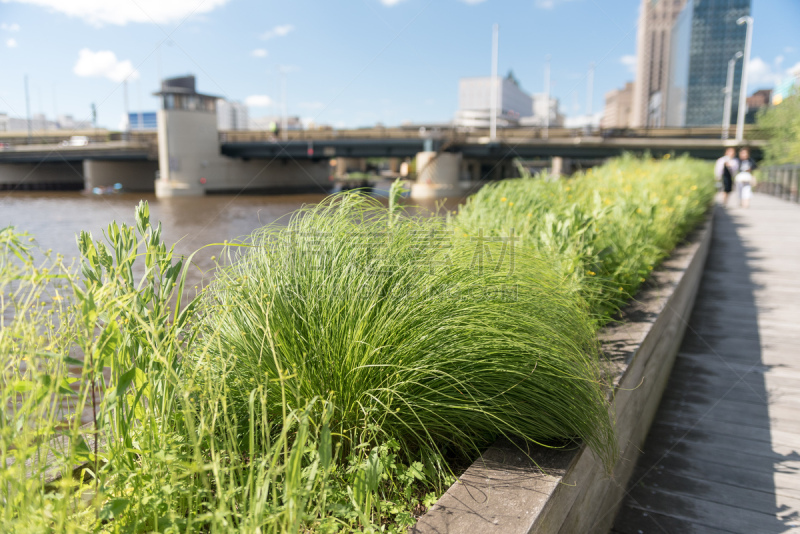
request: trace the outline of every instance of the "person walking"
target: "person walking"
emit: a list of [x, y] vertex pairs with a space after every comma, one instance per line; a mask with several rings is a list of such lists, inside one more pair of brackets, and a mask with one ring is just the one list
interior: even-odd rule
[[733, 177], [736, 171], [735, 165], [736, 159], [736, 150], [732, 147], [728, 147], [726, 150], [725, 155], [717, 160], [715, 166], [715, 176], [717, 180], [722, 182], [723, 195], [722, 200], [723, 205], [727, 204], [729, 194], [731, 193], [733, 185]]
[[740, 202], [740, 207], [748, 208], [750, 200], [752, 196], [752, 190], [755, 180], [752, 173], [757, 167], [755, 161], [750, 158], [749, 148], [741, 148], [736, 162], [736, 168], [735, 181]]

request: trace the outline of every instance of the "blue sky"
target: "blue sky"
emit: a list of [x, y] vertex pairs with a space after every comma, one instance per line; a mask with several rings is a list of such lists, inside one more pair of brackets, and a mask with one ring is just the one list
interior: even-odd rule
[[[279, 69], [286, 70], [288, 113], [339, 127], [451, 120], [456, 109], [458, 77], [489, 75], [491, 62], [491, 25], [500, 24], [500, 74], [512, 69], [526, 91], [542, 92], [545, 55], [552, 55], [553, 90], [567, 116], [586, 113], [588, 64], [596, 63], [593, 110], [602, 111], [604, 93], [634, 78], [630, 65], [635, 49], [639, 0], [348, 0], [344, 1], [166, 0], [0, 0], [0, 112], [25, 116], [24, 74], [29, 76], [32, 113], [67, 113], [86, 120], [92, 103], [97, 104], [99, 125], [118, 128], [124, 108], [121, 80], [131, 73], [129, 85], [130, 110], [155, 110], [159, 69], [165, 77], [190, 73], [197, 75], [199, 90], [251, 103], [251, 117], [272, 114], [280, 98]], [[750, 90], [771, 86], [792, 66], [800, 64], [800, 0], [753, 0], [754, 34]]]

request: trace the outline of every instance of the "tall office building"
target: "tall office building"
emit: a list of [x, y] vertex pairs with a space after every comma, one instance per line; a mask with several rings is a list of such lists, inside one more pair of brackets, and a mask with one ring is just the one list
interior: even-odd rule
[[[746, 25], [736, 25], [739, 18], [750, 14], [751, 0], [689, 0], [675, 22], [672, 33], [672, 43], [666, 125], [683, 127], [721, 125], [724, 112], [724, 90], [727, 80], [728, 61], [738, 52], [745, 49]], [[742, 60], [738, 60], [734, 74], [731, 117], [736, 121], [741, 78]]]
[[[665, 124], [665, 110], [666, 90], [669, 85], [669, 73], [672, 26], [687, 0], [642, 0], [639, 19], [637, 39], [637, 68], [631, 116], [631, 127], [659, 127]], [[702, 3], [714, 3], [718, 0], [706, 0]]]

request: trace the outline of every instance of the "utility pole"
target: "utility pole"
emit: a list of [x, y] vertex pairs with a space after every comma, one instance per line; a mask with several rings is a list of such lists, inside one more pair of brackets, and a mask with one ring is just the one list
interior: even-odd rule
[[24, 77], [25, 90], [26, 106], [26, 118], [27, 122], [28, 142], [30, 144], [32, 137], [32, 129], [30, 109], [29, 86], [28, 82], [28, 78], [27, 73]]
[[545, 140], [549, 138], [550, 114], [551, 85], [550, 76], [550, 65], [551, 57], [548, 53], [546, 57], [545, 66], [545, 73], [544, 77], [545, 83], [545, 112], [544, 135]]
[[287, 103], [287, 94], [286, 71], [285, 67], [279, 67], [281, 86], [281, 108], [282, 106], [281, 126], [282, 140], [288, 140], [288, 135], [287, 128], [288, 130]]
[[496, 141], [497, 119], [498, 81], [497, 77], [498, 63], [499, 29], [498, 24], [493, 24], [492, 54], [492, 67], [490, 91], [490, 140]]
[[731, 114], [732, 98], [734, 75], [736, 61], [743, 56], [742, 51], [738, 52], [729, 60], [728, 65], [726, 86], [724, 90], [724, 103], [722, 129], [722, 134], [721, 138], [726, 141], [729, 137]]
[[129, 107], [128, 100], [128, 83], [127, 78], [123, 82], [123, 88], [124, 110], [124, 127], [123, 140], [127, 141], [129, 139], [130, 125]]
[[587, 103], [586, 107], [587, 117], [587, 126], [591, 128], [591, 119], [593, 108], [593, 84], [595, 65], [594, 63], [590, 63], [588, 72], [587, 77]]
[[53, 83], [53, 95], [54, 117], [54, 121], [56, 125], [56, 128], [60, 128], [60, 125], [58, 121], [57, 95], [56, 87], [56, 83]]
[[743, 133], [745, 117], [746, 98], [748, 79], [749, 62], [751, 50], [752, 33], [753, 23], [753, 18], [749, 16], [743, 16], [737, 20], [737, 25], [747, 24], [745, 46], [743, 60], [742, 74], [740, 87], [736, 137], [736, 142], [741, 145], [743, 138]]

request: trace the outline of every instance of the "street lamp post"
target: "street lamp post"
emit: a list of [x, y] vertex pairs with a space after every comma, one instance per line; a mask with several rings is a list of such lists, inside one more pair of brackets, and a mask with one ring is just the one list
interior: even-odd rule
[[752, 38], [753, 18], [749, 16], [743, 16], [737, 20], [737, 25], [747, 24], [747, 25], [741, 82], [740, 87], [736, 139], [737, 143], [741, 143], [743, 139], [743, 135], [745, 115], [746, 96], [748, 79], [748, 72]]
[[498, 62], [498, 52], [499, 28], [497, 24], [493, 24], [492, 54], [492, 67], [490, 91], [490, 139], [494, 142], [496, 139], [498, 105], [498, 82], [497, 78]]
[[722, 129], [722, 139], [726, 141], [729, 137], [733, 86], [734, 72], [736, 61], [744, 55], [740, 50], [730, 59], [728, 63], [727, 80], [725, 90]]

